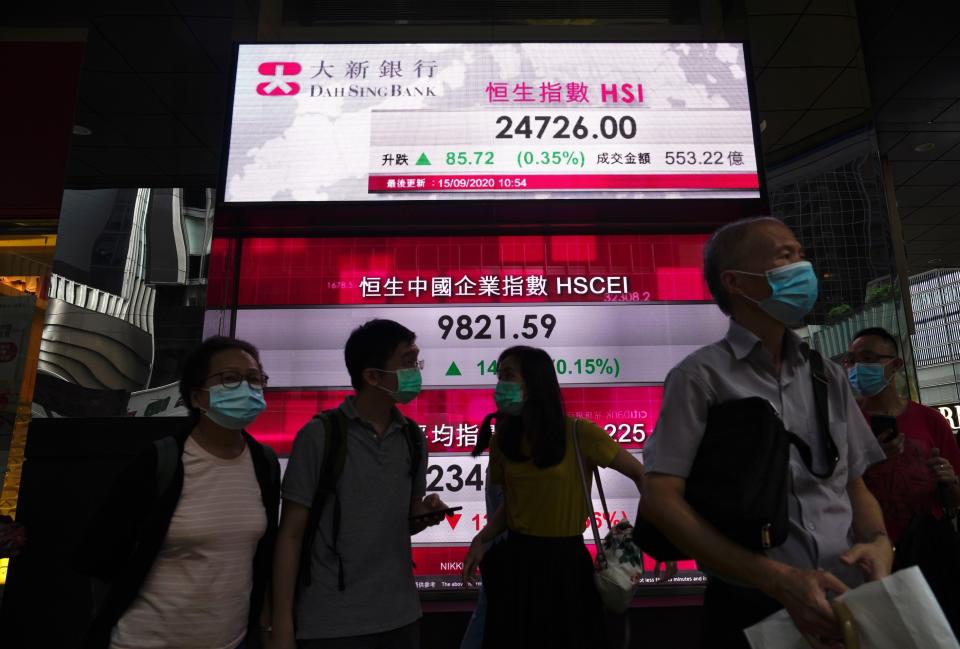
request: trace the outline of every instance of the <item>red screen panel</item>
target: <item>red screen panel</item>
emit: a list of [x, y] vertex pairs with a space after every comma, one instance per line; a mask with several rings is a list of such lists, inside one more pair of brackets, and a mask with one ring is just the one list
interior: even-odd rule
[[[702, 250], [707, 235], [568, 235], [560, 236], [397, 237], [377, 238], [256, 238], [244, 240], [238, 307], [311, 305], [527, 302], [562, 301], [634, 301], [711, 300], [701, 274]], [[211, 296], [229, 295], [229, 288], [220, 286], [231, 267], [225, 258], [232, 251], [223, 243], [214, 246], [211, 258]], [[582, 286], [573, 281], [568, 291], [558, 287], [557, 279], [626, 277], [625, 291], [603, 292], [599, 281]], [[431, 290], [420, 292], [413, 283], [422, 280], [431, 289], [435, 278], [449, 278], [453, 288], [449, 297], [434, 297]], [[507, 295], [502, 284], [507, 276], [524, 278], [522, 295]], [[479, 279], [494, 276], [501, 280], [500, 294], [483, 293]], [[539, 277], [546, 279], [546, 295], [532, 294], [526, 278]]]
[[[211, 256], [210, 307], [237, 305], [237, 333], [260, 347], [267, 373], [277, 379], [267, 394], [268, 408], [249, 431], [286, 457], [298, 430], [317, 413], [338, 406], [351, 391], [342, 364], [342, 344], [351, 329], [368, 317], [392, 317], [414, 329], [426, 363], [424, 393], [400, 409], [422, 426], [429, 446], [428, 487], [448, 502], [464, 506], [464, 512], [415, 538], [416, 575], [429, 588], [457, 588], [465, 542], [483, 525], [485, 511], [480, 479], [466, 480], [467, 487], [453, 489], [455, 475], [479, 476], [487, 460], [470, 458], [481, 420], [493, 409], [494, 358], [524, 332], [528, 316], [541, 326], [531, 344], [543, 347], [556, 359], [567, 414], [595, 422], [623, 447], [638, 454], [655, 427], [662, 400], [662, 381], [668, 368], [695, 347], [716, 340], [725, 321], [708, 303], [710, 296], [701, 274], [705, 235], [568, 235], [560, 236], [506, 236], [334, 238], [256, 238], [243, 240], [238, 284], [234, 282], [235, 242], [216, 239]], [[636, 516], [636, 493], [632, 483], [610, 489], [614, 517]], [[502, 333], [478, 342], [481, 317]], [[700, 573], [686, 572], [685, 581], [700, 581]], [[334, 369], [337, 375], [315, 371], [317, 367]], [[552, 318], [551, 337], [546, 331], [546, 317]], [[692, 562], [680, 566], [685, 572], [696, 569]], [[464, 317], [472, 324], [460, 329]]]

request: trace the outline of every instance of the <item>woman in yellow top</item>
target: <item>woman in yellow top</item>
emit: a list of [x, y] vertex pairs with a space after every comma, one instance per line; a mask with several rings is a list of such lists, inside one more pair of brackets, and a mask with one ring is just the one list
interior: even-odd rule
[[[522, 346], [506, 349], [498, 359], [497, 412], [484, 420], [475, 456], [490, 443], [490, 481], [504, 487], [504, 502], [472, 542], [464, 564], [464, 579], [472, 582], [476, 568], [481, 567], [488, 604], [484, 629], [483, 648], [536, 647], [591, 649], [605, 645], [601, 602], [593, 584], [593, 564], [582, 538], [588, 514], [572, 441], [576, 429], [588, 476], [595, 466], [610, 467], [633, 480], [640, 491], [643, 478], [643, 465], [594, 424], [566, 417], [553, 361], [544, 350]], [[485, 546], [506, 530], [506, 539], [485, 551]], [[491, 440], [490, 421], [497, 419], [497, 435]]]

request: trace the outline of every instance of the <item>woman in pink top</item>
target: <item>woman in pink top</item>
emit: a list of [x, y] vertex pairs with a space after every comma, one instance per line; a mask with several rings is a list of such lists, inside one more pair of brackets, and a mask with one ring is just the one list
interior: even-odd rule
[[109, 583], [83, 645], [91, 649], [249, 649], [265, 645], [268, 613], [265, 609], [279, 501], [279, 464], [273, 451], [255, 441], [243, 430], [265, 409], [263, 390], [267, 381], [256, 349], [247, 342], [216, 336], [205, 341], [186, 361], [179, 390], [192, 415], [189, 427], [153, 444], [123, 473], [94, 524], [82, 550], [89, 573]]

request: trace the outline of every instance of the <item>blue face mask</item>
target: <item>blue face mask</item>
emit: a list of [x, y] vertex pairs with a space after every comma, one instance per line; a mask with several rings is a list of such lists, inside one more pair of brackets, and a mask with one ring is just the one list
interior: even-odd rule
[[875, 396], [884, 390], [891, 380], [885, 377], [885, 364], [877, 363], [857, 363], [848, 371], [848, 379], [854, 391], [858, 396], [867, 397]]
[[238, 387], [230, 389], [220, 385], [216, 385], [209, 388], [209, 407], [204, 413], [206, 417], [216, 424], [225, 428], [233, 430], [240, 430], [251, 424], [266, 407], [266, 403], [262, 389], [254, 389], [244, 379]]
[[818, 297], [818, 280], [811, 263], [807, 261], [801, 261], [769, 270], [763, 274], [744, 271], [735, 271], [743, 274], [765, 276], [772, 291], [771, 295], [759, 301], [744, 295], [748, 299], [755, 302], [763, 310], [777, 320], [785, 324], [794, 324], [800, 322], [812, 309]]

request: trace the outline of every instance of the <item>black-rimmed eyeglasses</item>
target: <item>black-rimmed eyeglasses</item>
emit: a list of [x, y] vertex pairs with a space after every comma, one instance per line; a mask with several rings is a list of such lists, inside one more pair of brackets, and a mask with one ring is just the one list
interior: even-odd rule
[[252, 371], [245, 374], [231, 370], [214, 373], [207, 377], [207, 381], [216, 377], [220, 378], [220, 383], [227, 389], [237, 389], [244, 380], [254, 389], [261, 389], [265, 388], [268, 382], [269, 378], [267, 374], [257, 371]]

